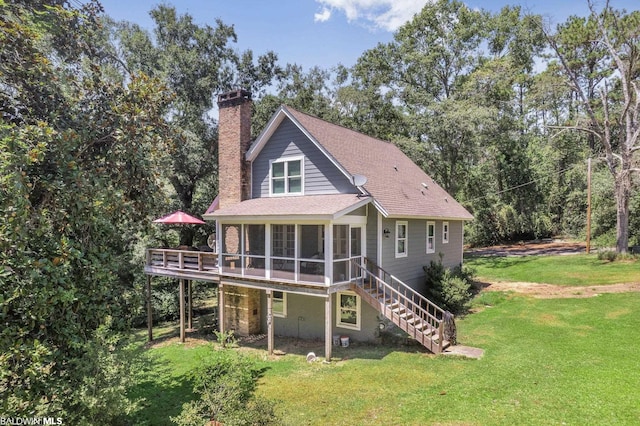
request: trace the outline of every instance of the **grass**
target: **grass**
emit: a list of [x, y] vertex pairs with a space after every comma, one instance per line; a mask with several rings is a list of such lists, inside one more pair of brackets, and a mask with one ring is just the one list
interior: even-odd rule
[[[266, 371], [259, 384], [257, 393], [276, 400], [286, 425], [384, 425], [388, 424], [417, 425], [443, 424], [489, 425], [538, 424], [637, 424], [640, 418], [640, 396], [637, 392], [637, 354], [640, 349], [640, 317], [637, 312], [640, 301], [640, 293], [609, 294], [583, 299], [535, 299], [505, 294], [494, 294], [479, 301], [485, 308], [458, 321], [458, 335], [462, 344], [484, 348], [485, 356], [479, 360], [429, 355], [412, 347], [396, 348], [354, 344], [336, 351], [336, 360], [329, 365], [319, 363], [307, 364], [303, 354], [289, 354], [267, 361], [264, 350], [253, 350], [257, 361]], [[145, 350], [151, 373], [131, 392], [134, 396], [147, 398], [134, 419], [135, 424], [169, 425], [168, 416], [178, 414], [181, 404], [192, 398], [189, 384], [184, 378], [185, 372], [195, 367], [199, 356], [212, 349], [211, 343], [197, 346], [169, 344]]]
[[570, 286], [602, 285], [619, 283], [640, 282], [640, 262], [636, 260], [610, 262], [598, 260], [597, 255], [578, 254], [567, 256], [534, 256], [512, 257], [472, 257], [465, 260], [465, 265], [472, 267], [476, 272], [477, 278], [481, 280], [527, 282], [543, 283]]
[[[139, 408], [134, 414], [132, 420], [134, 425], [171, 425], [169, 417], [178, 415], [181, 411], [183, 404], [193, 399], [192, 384], [187, 377], [187, 373], [193, 369], [198, 364], [200, 357], [204, 356], [209, 347], [207, 345], [187, 346], [174, 343], [166, 343], [150, 349], [144, 349], [141, 355], [148, 368], [139, 372], [136, 378], [137, 384], [129, 393], [131, 399], [139, 401]], [[176, 327], [172, 326], [154, 327], [154, 339], [162, 340], [176, 334]], [[137, 333], [134, 337], [137, 343], [143, 348], [146, 341], [146, 329]]]

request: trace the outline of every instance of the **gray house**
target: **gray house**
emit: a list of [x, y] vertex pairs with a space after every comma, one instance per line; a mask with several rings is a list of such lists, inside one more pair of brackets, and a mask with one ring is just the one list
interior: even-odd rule
[[331, 346], [337, 336], [346, 336], [355, 341], [375, 340], [382, 318], [395, 324], [434, 353], [442, 351], [448, 344], [443, 337], [443, 311], [425, 298], [423, 266], [440, 259], [447, 267], [462, 264], [464, 221], [473, 219], [470, 214], [394, 145], [333, 124], [284, 106], [280, 107], [253, 144], [250, 137], [251, 101], [250, 92], [238, 90], [219, 96], [219, 195], [203, 217], [216, 223], [215, 252], [149, 249], [145, 269], [148, 276], [161, 275], [190, 280], [205, 280], [218, 282], [220, 327], [241, 334], [267, 333], [269, 350], [273, 350], [273, 335], [325, 339], [325, 358], [331, 358]]

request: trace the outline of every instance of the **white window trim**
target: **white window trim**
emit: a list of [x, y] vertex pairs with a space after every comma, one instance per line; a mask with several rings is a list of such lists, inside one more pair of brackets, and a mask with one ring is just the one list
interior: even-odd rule
[[[281, 300], [282, 300], [283, 311], [281, 313], [279, 312], [272, 311], [272, 315], [275, 317], [287, 318], [287, 293], [283, 291], [282, 292], [283, 296]], [[275, 291], [273, 291], [272, 294], [272, 302], [276, 299], [275, 295]]]
[[[408, 221], [396, 221], [395, 228], [395, 239], [394, 241], [395, 245], [394, 250], [396, 258], [402, 258], [408, 256], [408, 236], [409, 232], [408, 227]], [[405, 249], [404, 253], [398, 252], [399, 233], [398, 230], [399, 226], [405, 226], [405, 235], [404, 239], [405, 243], [404, 247]]]
[[[295, 196], [304, 195], [304, 182], [305, 166], [304, 156], [288, 156], [275, 159], [269, 161], [269, 195], [278, 197], [283, 196]], [[300, 177], [301, 181], [301, 191], [293, 193], [289, 192], [288, 187], [288, 166], [289, 165], [285, 164], [285, 174], [284, 178], [285, 184], [285, 192], [281, 194], [273, 194], [273, 163], [286, 163], [300, 160], [301, 173]]]
[[[336, 327], [344, 328], [354, 330], [361, 331], [361, 298], [356, 293], [349, 291], [343, 292], [336, 292]], [[341, 309], [342, 309], [340, 305], [341, 295], [356, 296], [356, 324], [344, 323], [341, 320]]]
[[449, 241], [449, 236], [450, 228], [449, 223], [448, 221], [444, 221], [442, 227], [443, 225], [443, 231], [442, 242], [443, 244], [447, 244]]
[[[426, 225], [426, 253], [428, 254], [435, 253], [435, 222], [433, 221], [428, 221]], [[429, 232], [430, 227], [432, 227], [433, 231], [433, 236], [430, 237]], [[433, 248], [431, 250], [429, 247], [429, 240], [432, 239], [432, 243]]]

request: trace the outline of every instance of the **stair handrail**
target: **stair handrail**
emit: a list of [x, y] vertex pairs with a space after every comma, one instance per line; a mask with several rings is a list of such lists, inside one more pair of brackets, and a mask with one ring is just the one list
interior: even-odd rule
[[[438, 342], [437, 353], [442, 352], [443, 348], [443, 335], [444, 313], [445, 311], [401, 281], [378, 266], [367, 258], [363, 258], [366, 266], [373, 266], [380, 272], [382, 272], [383, 279], [379, 273], [375, 274], [368, 268], [366, 268], [355, 259], [352, 260], [352, 264], [367, 275], [371, 276], [376, 281], [376, 292], [382, 286], [383, 299], [388, 295], [416, 314], [431, 327], [437, 330], [438, 334]], [[360, 284], [356, 278], [356, 286], [365, 290], [364, 283], [364, 278]], [[426, 309], [416, 302], [414, 298], [425, 304]], [[414, 327], [414, 339], [418, 334]], [[431, 343], [430, 348], [433, 352], [433, 347]], [[408, 292], [412, 297], [406, 296]], [[388, 277], [390, 282], [384, 279]]]
[[[407, 308], [411, 308], [413, 312], [424, 314], [420, 317], [430, 320], [429, 323], [438, 326], [442, 323], [442, 319], [434, 315], [430, 312], [414, 302], [412, 299], [403, 294], [399, 290], [364, 268], [360, 265], [357, 264], [356, 266], [372, 277], [376, 282], [378, 287], [382, 287], [383, 289], [381, 293], [385, 296], [391, 296], [392, 299], [401, 303]], [[357, 286], [365, 289], [363, 284], [356, 283]], [[405, 287], [405, 289], [410, 288], [400, 281]]]
[[[432, 308], [436, 318], [439, 320], [444, 317], [445, 310], [441, 308], [430, 300], [425, 297], [403, 282], [366, 257], [363, 257], [363, 261], [365, 265], [364, 269], [370, 272], [369, 266], [374, 267], [383, 274], [383, 278], [376, 274], [383, 282], [391, 284], [391, 288], [397, 288], [399, 292], [402, 288], [405, 292], [409, 292], [412, 296], [412, 301], [416, 304], [416, 299], [421, 302], [427, 307]], [[384, 276], [389, 277], [389, 280], [385, 280]], [[354, 263], [362, 268], [363, 267], [356, 262]]]

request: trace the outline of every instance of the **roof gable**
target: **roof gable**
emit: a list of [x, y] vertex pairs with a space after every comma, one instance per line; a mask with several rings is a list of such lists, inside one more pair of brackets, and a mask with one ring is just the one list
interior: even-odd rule
[[247, 153], [246, 160], [253, 161], [285, 118], [289, 118], [345, 176], [364, 175], [368, 180], [361, 188], [373, 197], [375, 206], [387, 217], [413, 217], [459, 219], [468, 220], [472, 219], [472, 215], [421, 169], [394, 144], [328, 122], [285, 106], [281, 106]]
[[296, 118], [292, 113], [293, 110], [283, 105], [274, 114], [256, 140], [247, 152], [246, 156], [246, 160], [251, 161], [255, 160], [260, 152], [278, 128], [285, 118], [289, 118], [312, 143], [347, 177], [352, 178], [349, 173], [325, 148]]

